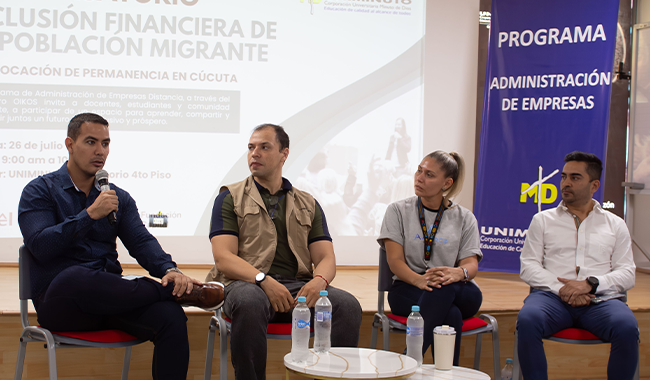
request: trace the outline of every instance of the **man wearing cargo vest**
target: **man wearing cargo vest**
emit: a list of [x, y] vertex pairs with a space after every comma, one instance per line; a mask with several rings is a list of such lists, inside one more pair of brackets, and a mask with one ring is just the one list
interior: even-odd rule
[[362, 311], [357, 299], [350, 294], [329, 285], [336, 273], [335, 256], [325, 217], [320, 206], [312, 196], [293, 187], [289, 181], [282, 177], [282, 167], [289, 154], [289, 137], [281, 126], [264, 124], [255, 128], [248, 143], [248, 164], [252, 175], [243, 181], [222, 187], [213, 207], [210, 236], [215, 265], [206, 278], [225, 283], [226, 300], [222, 309], [225, 315], [232, 319], [231, 344], [231, 356], [236, 379], [265, 379], [267, 348], [266, 333], [268, 322], [289, 322], [298, 296], [306, 296], [308, 307], [313, 308], [321, 290], [327, 290], [333, 307], [331, 342], [333, 347], [357, 347]]

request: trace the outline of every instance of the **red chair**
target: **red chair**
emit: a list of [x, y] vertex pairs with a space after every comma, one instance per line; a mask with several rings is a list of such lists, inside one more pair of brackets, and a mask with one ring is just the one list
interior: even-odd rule
[[105, 348], [125, 347], [125, 352], [121, 380], [127, 380], [132, 346], [145, 342], [120, 330], [112, 330], [77, 332], [52, 332], [39, 326], [30, 326], [28, 319], [28, 300], [32, 298], [29, 267], [33, 257], [30, 251], [24, 245], [19, 248], [19, 294], [21, 319], [23, 330], [21, 335], [15, 374], [15, 380], [20, 380], [22, 376], [27, 342], [43, 342], [48, 351], [49, 375], [50, 380], [57, 380], [56, 355], [56, 348], [65, 348], [101, 347]]
[[[376, 348], [378, 331], [381, 327], [383, 334], [383, 350], [389, 350], [389, 333], [398, 333], [405, 334], [407, 317], [399, 316], [392, 314], [385, 314], [384, 304], [385, 294], [392, 285], [393, 274], [390, 269], [387, 262], [385, 250], [381, 247], [379, 253], [378, 288], [378, 312], [374, 315], [370, 348]], [[477, 335], [476, 340], [474, 362], [474, 369], [479, 370], [483, 334], [488, 333], [492, 334], [493, 355], [495, 379], [501, 379], [500, 357], [498, 331], [498, 324], [495, 318], [488, 314], [482, 314], [477, 317], [472, 317], [463, 321], [462, 336]]]
[[[563, 343], [585, 345], [606, 344], [609, 343], [603, 340], [586, 330], [578, 328], [569, 328], [560, 331], [544, 339]], [[515, 329], [515, 336], [513, 368], [513, 375], [512, 379], [521, 380], [522, 378], [518, 356], [518, 333]], [[639, 363], [636, 369], [635, 380], [639, 380]]]
[[[227, 371], [228, 367], [227, 356], [227, 337], [231, 332], [231, 319], [225, 316], [221, 313], [221, 309], [215, 310], [215, 316], [212, 316], [210, 321], [207, 347], [206, 360], [204, 374], [204, 380], [211, 380], [212, 361], [214, 349], [215, 333], [219, 330], [220, 340], [220, 380], [227, 380]], [[291, 339], [292, 323], [269, 323], [267, 330], [267, 339], [277, 339], [286, 340]], [[313, 327], [310, 334], [313, 338]]]

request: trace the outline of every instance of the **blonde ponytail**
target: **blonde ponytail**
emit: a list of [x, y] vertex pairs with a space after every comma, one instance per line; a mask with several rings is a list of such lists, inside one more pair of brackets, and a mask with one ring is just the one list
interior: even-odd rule
[[462, 189], [464, 181], [465, 169], [465, 165], [464, 161], [462, 157], [459, 153], [455, 152], [450, 152], [449, 154], [456, 162], [457, 170], [457, 174], [452, 185], [446, 192], [445, 196], [447, 199], [451, 199], [458, 195]]

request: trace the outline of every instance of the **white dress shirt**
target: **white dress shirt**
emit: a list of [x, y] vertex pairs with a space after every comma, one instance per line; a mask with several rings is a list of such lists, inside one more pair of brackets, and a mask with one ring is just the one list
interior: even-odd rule
[[585, 280], [590, 276], [596, 277], [600, 283], [595, 294], [604, 295], [624, 292], [634, 287], [635, 281], [635, 267], [630, 236], [625, 222], [618, 216], [602, 209], [598, 201], [594, 200], [593, 209], [576, 229], [577, 219], [564, 205], [563, 201], [555, 208], [538, 213], [532, 219], [520, 257], [521, 267], [521, 279], [534, 288], [549, 291], [557, 294], [564, 284], [557, 279], [557, 277], [573, 280]]

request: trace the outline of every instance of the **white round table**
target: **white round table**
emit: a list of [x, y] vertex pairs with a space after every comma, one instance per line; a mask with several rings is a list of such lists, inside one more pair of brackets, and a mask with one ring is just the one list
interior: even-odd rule
[[451, 370], [444, 371], [435, 369], [435, 365], [423, 365], [417, 369], [416, 373], [408, 378], [410, 380], [454, 380], [454, 379], [461, 380], [490, 380], [490, 376], [482, 372], [472, 369], [454, 366]]
[[292, 362], [290, 353], [283, 358], [286, 369], [286, 378], [289, 379], [289, 374], [294, 373], [302, 376], [320, 379], [404, 379], [414, 374], [417, 368], [417, 361], [405, 355], [387, 351], [362, 348], [346, 348], [334, 347], [327, 353], [316, 353], [310, 349], [311, 356], [307, 361], [299, 363]]

